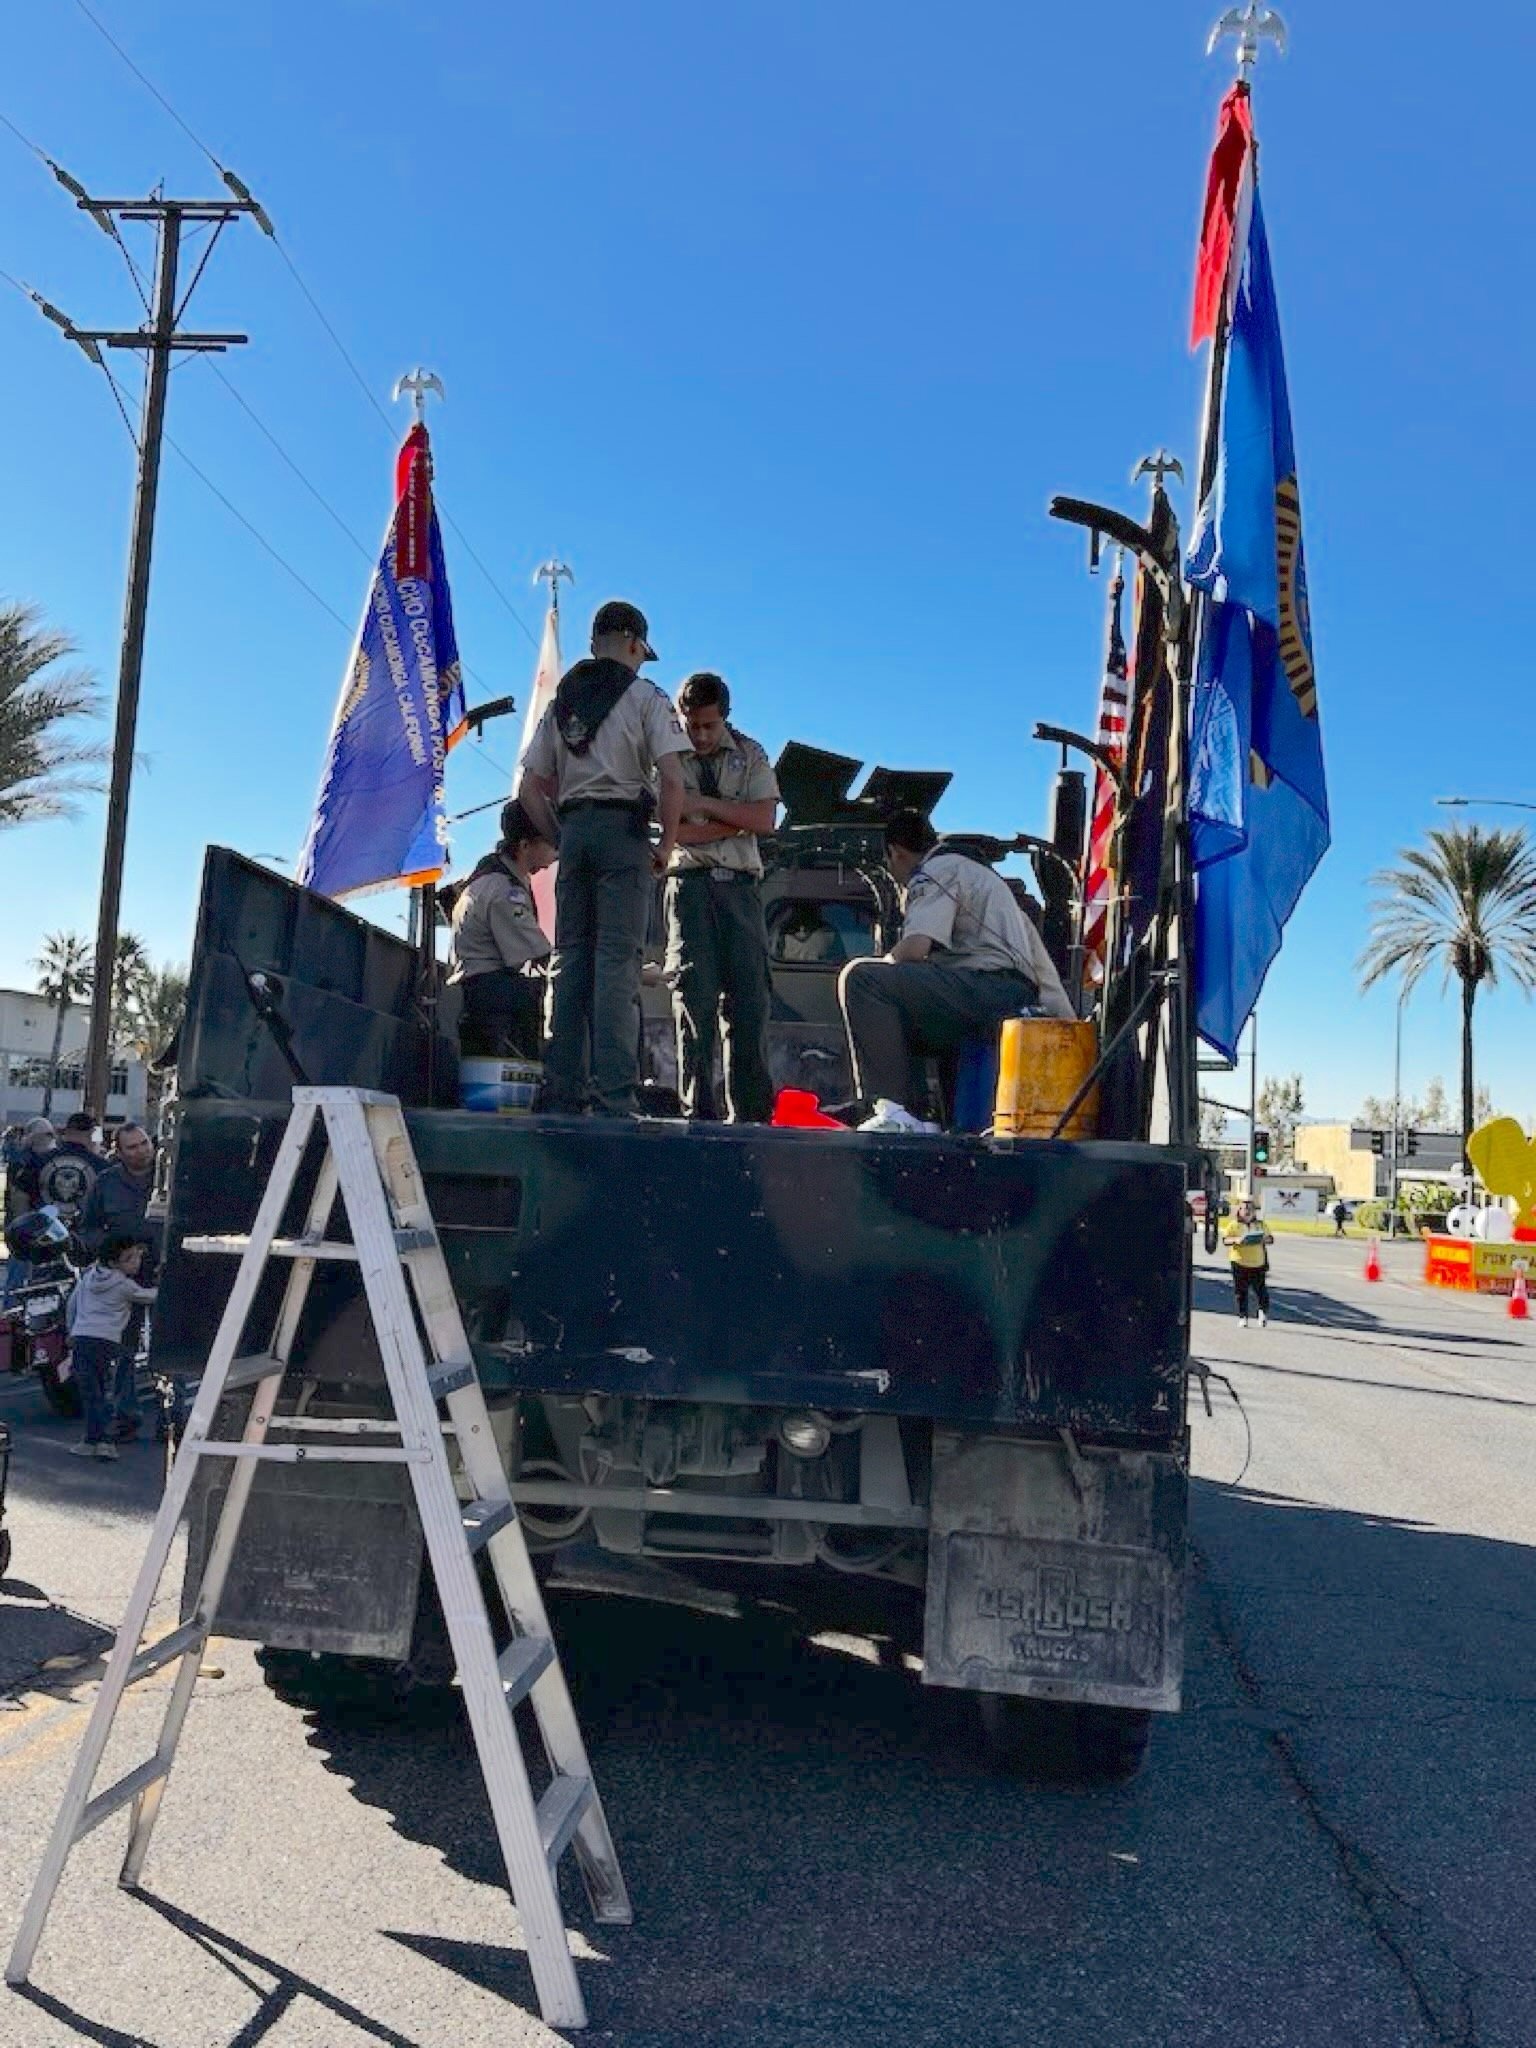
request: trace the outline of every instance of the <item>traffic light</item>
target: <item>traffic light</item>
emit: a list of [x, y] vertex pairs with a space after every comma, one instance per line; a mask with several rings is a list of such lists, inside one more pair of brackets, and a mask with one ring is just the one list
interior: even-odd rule
[[1371, 1152], [1378, 1157], [1383, 1156], [1386, 1149], [1386, 1134], [1382, 1130], [1373, 1129], [1371, 1133]]
[[1410, 1129], [1403, 1134], [1405, 1153], [1409, 1158], [1417, 1155], [1419, 1148], [1419, 1133], [1415, 1130]]
[[1267, 1167], [1270, 1162], [1270, 1151], [1271, 1135], [1268, 1129], [1256, 1128], [1253, 1137], [1253, 1163], [1256, 1169]]

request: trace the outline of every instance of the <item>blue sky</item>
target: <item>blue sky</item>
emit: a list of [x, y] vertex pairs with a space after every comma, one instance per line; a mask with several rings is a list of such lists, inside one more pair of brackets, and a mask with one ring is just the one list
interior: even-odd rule
[[[198, 134], [252, 186], [379, 398], [417, 360], [441, 373], [449, 400], [433, 419], [440, 497], [532, 630], [532, 567], [557, 549], [578, 571], [570, 621], [616, 592], [647, 606], [666, 684], [704, 664], [731, 676], [741, 722], [774, 750], [791, 735], [893, 765], [948, 765], [956, 776], [940, 822], [1040, 830], [1052, 760], [1027, 737], [1035, 718], [1092, 724], [1103, 612], [1077, 539], [1043, 517], [1053, 490], [1132, 503], [1130, 467], [1160, 441], [1191, 457], [1202, 371], [1185, 346], [1195, 219], [1214, 115], [1231, 63], [1201, 55], [1216, 0], [1043, 9], [965, 0], [940, 14], [865, 0], [507, 7], [470, 0], [433, 18], [398, 0], [214, 11], [180, 0], [92, 3]], [[1256, 95], [1267, 213], [1289, 354], [1335, 845], [1294, 922], [1262, 1007], [1261, 1068], [1303, 1071], [1310, 1112], [1345, 1114], [1390, 1086], [1393, 995], [1355, 993], [1369, 871], [1437, 819], [1433, 798], [1456, 791], [1536, 799], [1524, 509], [1533, 454], [1529, 149], [1489, 77], [1527, 78], [1536, 50], [1529, 8], [1490, 0], [1470, 33], [1437, 7], [1296, 3], [1289, 60], [1265, 64]], [[158, 956], [186, 955], [203, 845], [294, 853], [303, 835], [366, 565], [201, 363], [174, 374], [170, 432], [346, 621], [345, 631], [280, 571], [172, 453], [165, 464], [124, 911]], [[114, 678], [132, 453], [103, 381], [16, 293], [0, 285], [9, 481], [0, 499], [0, 592], [35, 600], [109, 682]], [[226, 372], [371, 551], [388, 510], [392, 444], [268, 243], [244, 228], [225, 236], [195, 301], [200, 324], [251, 333]], [[0, 110], [97, 191], [211, 190], [209, 166], [68, 0], [14, 18]], [[13, 139], [0, 133], [0, 263], [86, 324], [135, 323], [137, 303], [120, 259]], [[92, 927], [102, 818], [95, 804], [75, 823], [6, 833], [0, 982], [23, 985], [44, 930]], [[520, 625], [449, 535], [461, 644], [486, 693], [526, 693], [534, 652]], [[1482, 1069], [1502, 1109], [1536, 1115], [1531, 1011], [1515, 991], [1493, 995], [1481, 1024]], [[1407, 1012], [1405, 1083], [1456, 1074], [1455, 1005], [1426, 988]], [[453, 809], [498, 796], [514, 730], [452, 759]], [[471, 859], [490, 836], [482, 820], [457, 841]]]

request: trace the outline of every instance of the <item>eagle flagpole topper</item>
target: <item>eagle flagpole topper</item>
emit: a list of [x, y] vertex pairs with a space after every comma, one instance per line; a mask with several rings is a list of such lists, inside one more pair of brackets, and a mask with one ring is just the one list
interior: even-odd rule
[[1283, 17], [1274, 9], [1256, 4], [1254, 0], [1245, 6], [1228, 8], [1212, 30], [1207, 45], [1207, 55], [1213, 55], [1227, 37], [1236, 37], [1238, 77], [1246, 83], [1251, 81], [1263, 43], [1270, 43], [1278, 55], [1285, 56], [1288, 46], [1288, 29]]

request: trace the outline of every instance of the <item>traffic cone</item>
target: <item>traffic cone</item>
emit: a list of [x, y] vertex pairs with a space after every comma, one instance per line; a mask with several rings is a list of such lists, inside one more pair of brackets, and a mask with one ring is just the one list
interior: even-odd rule
[[1382, 1270], [1379, 1252], [1379, 1240], [1373, 1235], [1369, 1241], [1368, 1253], [1364, 1268], [1364, 1277], [1367, 1282], [1380, 1282], [1382, 1278]]
[[1517, 1269], [1507, 1311], [1510, 1318], [1516, 1320], [1526, 1320], [1529, 1315], [1528, 1286], [1525, 1272]]

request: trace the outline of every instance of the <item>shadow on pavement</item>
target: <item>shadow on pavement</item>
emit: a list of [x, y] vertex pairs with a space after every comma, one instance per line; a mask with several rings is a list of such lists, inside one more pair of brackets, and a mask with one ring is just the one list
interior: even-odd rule
[[[1350, 2039], [1356, 2048], [1397, 2048], [1420, 2037], [1512, 2048], [1527, 2042], [1518, 1915], [1536, 1887], [1530, 1812], [1536, 1809], [1536, 1551], [1195, 1482], [1197, 1549], [1185, 1716], [1157, 1728], [1147, 1769], [1131, 1786], [1093, 1791], [1000, 1778], [983, 1759], [969, 1699], [923, 1688], [903, 1658], [916, 1645], [916, 1603], [873, 1635], [827, 1638], [828, 1617], [748, 1601], [735, 1618], [584, 1595], [560, 1595], [550, 1607], [638, 1914], [632, 1930], [594, 1929], [571, 1875], [569, 1917], [602, 1961], [581, 1966], [594, 2026], [633, 2048], [761, 2048], [1025, 2040], [1067, 2048], [1112, 2037], [1198, 2048], [1251, 2040]], [[330, 1770], [477, 1884], [505, 1882], [463, 1724], [421, 1730], [312, 1718], [309, 1740]], [[511, 1920], [506, 1949], [398, 1928], [392, 1939], [526, 2008], [533, 1996]]]
[[[1529, 1348], [1520, 1338], [1484, 1332], [1395, 1322], [1318, 1291], [1277, 1283], [1271, 1278], [1272, 1324], [1295, 1320], [1337, 1336], [1362, 1335], [1389, 1340], [1402, 1349], [1417, 1346], [1444, 1356], [1454, 1356], [1464, 1348], [1522, 1350]], [[1196, 1310], [1235, 1320], [1232, 1286], [1226, 1278], [1197, 1269], [1194, 1276], [1193, 1304]]]
[[[257, 2048], [283, 2021], [298, 2000], [310, 2001], [363, 2037], [391, 2048], [424, 2048], [422, 2044], [371, 2016], [285, 1965], [147, 1891], [136, 1889], [133, 1895], [235, 1976], [242, 1986], [261, 2002], [250, 2018], [221, 2048]], [[29, 1985], [17, 1988], [16, 1994], [68, 2027], [72, 2037], [99, 2043], [102, 2048], [152, 2048], [141, 2035], [131, 2035], [91, 2019], [54, 1997]], [[252, 1970], [276, 1981], [269, 1986], [262, 1983]]]

